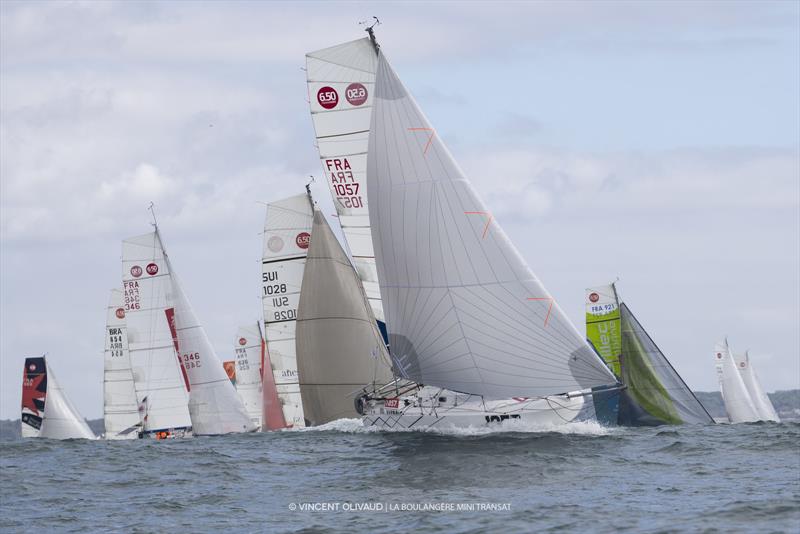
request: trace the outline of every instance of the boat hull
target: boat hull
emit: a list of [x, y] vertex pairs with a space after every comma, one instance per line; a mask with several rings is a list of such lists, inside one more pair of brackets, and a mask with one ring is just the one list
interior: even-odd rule
[[551, 427], [579, 421], [594, 420], [593, 406], [582, 396], [573, 397], [557, 396], [536, 399], [520, 398], [488, 401], [478, 396], [425, 387], [417, 393], [393, 398], [371, 399], [364, 403], [363, 426], [391, 429], [407, 429], [484, 427], [498, 425], [507, 420], [527, 426]]

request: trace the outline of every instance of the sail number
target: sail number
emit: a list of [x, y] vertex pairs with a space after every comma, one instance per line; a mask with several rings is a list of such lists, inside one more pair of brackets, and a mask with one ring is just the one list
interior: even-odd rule
[[[288, 292], [287, 283], [277, 283], [278, 275], [277, 271], [267, 272], [262, 274], [263, 290], [263, 297], [271, 297], [270, 307], [278, 309], [272, 311], [273, 316], [271, 321], [283, 321], [296, 319], [297, 315], [296, 310], [290, 307], [289, 297], [284, 295]], [[281, 308], [289, 308], [287, 309], [279, 309]]]
[[346, 208], [361, 208], [365, 206], [361, 195], [361, 185], [353, 174], [351, 165], [347, 158], [326, 159], [325, 163], [336, 198], [339, 203]]
[[182, 361], [184, 368], [188, 369], [191, 368], [200, 367], [201, 363], [200, 361], [200, 357], [199, 353], [195, 352], [196, 353], [182, 354]]
[[123, 345], [122, 330], [119, 328], [108, 328], [109, 342], [109, 350], [111, 358], [123, 356], [123, 351], [124, 347]]

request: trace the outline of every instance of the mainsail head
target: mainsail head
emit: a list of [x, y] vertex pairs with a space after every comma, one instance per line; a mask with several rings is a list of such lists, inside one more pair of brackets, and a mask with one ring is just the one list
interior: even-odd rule
[[384, 56], [379, 51], [367, 166], [368, 194], [373, 241], [393, 363], [401, 376], [414, 381], [492, 398], [545, 396], [616, 383], [615, 377], [593, 351], [522, 258], [480, 199]]

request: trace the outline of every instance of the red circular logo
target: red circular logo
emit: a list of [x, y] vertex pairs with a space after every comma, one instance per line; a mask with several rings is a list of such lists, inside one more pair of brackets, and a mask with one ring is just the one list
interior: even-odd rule
[[240, 337], [238, 343], [242, 346], [246, 345], [247, 341], [244, 337]]
[[151, 263], [146, 266], [146, 271], [149, 275], [153, 275], [157, 274], [159, 269], [156, 263]]
[[345, 93], [347, 101], [354, 106], [359, 106], [365, 103], [367, 99], [368, 93], [366, 87], [360, 83], [351, 83], [347, 88]]
[[36, 365], [34, 364], [30, 364], [29, 366], [29, 370], [32, 371], [36, 370]]
[[599, 295], [595, 292], [594, 292], [589, 295], [589, 299], [592, 303], [596, 303], [599, 299]]
[[125, 317], [125, 313], [123, 308], [117, 308], [115, 312], [115, 314], [118, 319], [122, 319]]
[[328, 109], [333, 109], [338, 103], [338, 94], [334, 88], [326, 86], [319, 89], [317, 94], [317, 98], [318, 102], [323, 108]]
[[310, 234], [306, 232], [302, 232], [296, 236], [296, 244], [299, 248], [303, 249], [307, 249], [310, 244]]
[[142, 275], [143, 271], [141, 267], [137, 265], [135, 265], [130, 269], [130, 273], [134, 278], [138, 278]]
[[722, 355], [721, 353], [717, 353], [716, 355], [718, 359], [722, 359]]
[[746, 367], [746, 363], [745, 362], [741, 362], [740, 365], [741, 369], [742, 368]]

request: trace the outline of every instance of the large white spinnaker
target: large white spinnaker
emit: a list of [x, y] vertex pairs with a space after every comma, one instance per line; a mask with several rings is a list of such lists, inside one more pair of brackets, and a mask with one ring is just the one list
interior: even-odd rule
[[104, 355], [104, 413], [105, 439], [136, 439], [141, 429], [141, 423], [128, 348], [128, 341], [123, 294], [120, 289], [112, 289], [107, 312], [106, 335]]
[[169, 270], [158, 233], [151, 232], [124, 240], [122, 248], [124, 307], [126, 319], [129, 351], [138, 402], [142, 416], [144, 434], [175, 436], [186, 435], [191, 431], [191, 421], [188, 408], [188, 380], [179, 362], [165, 310], [174, 309], [173, 292]]
[[23, 438], [34, 437], [53, 439], [95, 439], [96, 437], [59, 385], [51, 367], [43, 357], [26, 358], [23, 377], [21, 416], [21, 434]]
[[715, 343], [714, 356], [721, 392], [730, 423], [754, 422], [760, 419], [757, 411], [750, 397], [741, 375], [738, 371], [727, 341]]
[[752, 403], [761, 420], [779, 422], [780, 420], [769, 398], [762, 387], [750, 360], [748, 350], [743, 353], [733, 353], [735, 363], [750, 397]]
[[299, 427], [305, 426], [297, 369], [295, 338], [297, 311], [307, 251], [310, 243], [313, 214], [309, 197], [305, 193], [268, 204], [265, 223], [262, 262], [262, 299], [266, 342], [274, 374], [274, 379], [278, 395], [283, 408], [285, 422], [290, 426]]
[[416, 382], [479, 395], [491, 400], [515, 397], [545, 397], [617, 383], [614, 376], [578, 332], [517, 251], [473, 189], [434, 130], [390, 66], [383, 53], [379, 52], [370, 136], [367, 175], [372, 236], [393, 364], [401, 376]]
[[170, 271], [174, 293], [175, 306], [174, 310], [165, 310], [168, 321], [174, 321], [174, 340], [178, 354], [190, 384], [188, 406], [194, 435], [216, 435], [254, 431], [257, 427], [250, 419], [242, 401], [224, 369], [222, 362], [217, 355], [191, 306], [168, 258], [165, 253], [166, 261]]
[[384, 318], [371, 235], [367, 196], [367, 152], [374, 95], [374, 83], [378, 56], [369, 38], [364, 38], [306, 54], [306, 68], [311, 115], [323, 170], [332, 194], [339, 221], [355, 267], [377, 320], [383, 322]]
[[262, 336], [260, 325], [256, 322], [248, 325], [239, 327], [235, 340], [236, 389], [243, 402], [251, 421], [258, 427], [262, 427], [262, 372], [261, 365], [264, 359], [265, 343]]

